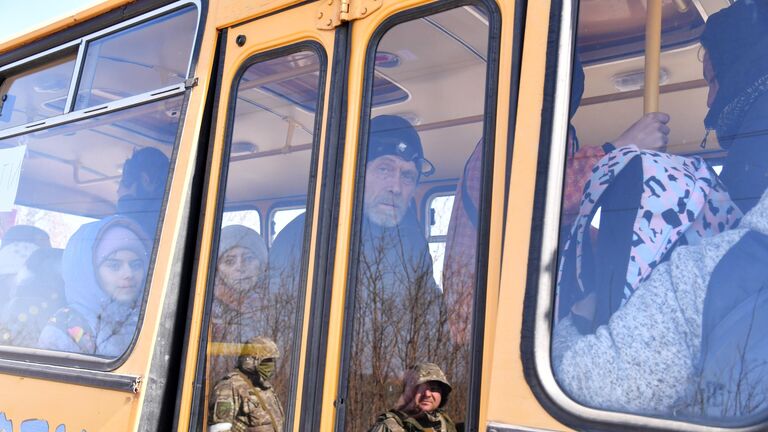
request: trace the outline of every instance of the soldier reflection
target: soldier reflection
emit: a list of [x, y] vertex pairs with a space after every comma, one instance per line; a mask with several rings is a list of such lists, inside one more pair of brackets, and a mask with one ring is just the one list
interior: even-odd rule
[[407, 431], [420, 432], [457, 432], [456, 427], [452, 420], [443, 410], [448, 401], [448, 397], [453, 389], [442, 370], [434, 363], [420, 363], [407, 371], [404, 378], [403, 391], [394, 408], [387, 411], [379, 416], [369, 432], [403, 432]]
[[277, 345], [267, 337], [259, 336], [250, 340], [244, 345], [235, 368], [215, 385], [209, 408], [209, 432], [221, 432], [230, 430], [237, 432], [282, 432], [284, 420], [283, 409], [270, 381], [275, 372], [276, 360], [281, 357]]

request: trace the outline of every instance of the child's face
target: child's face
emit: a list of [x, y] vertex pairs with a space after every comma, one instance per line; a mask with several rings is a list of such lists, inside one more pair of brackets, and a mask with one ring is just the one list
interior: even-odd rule
[[119, 250], [112, 254], [99, 265], [98, 270], [98, 281], [101, 288], [115, 300], [122, 303], [128, 303], [134, 301], [138, 296], [143, 286], [144, 272], [143, 262], [137, 254], [128, 250]]

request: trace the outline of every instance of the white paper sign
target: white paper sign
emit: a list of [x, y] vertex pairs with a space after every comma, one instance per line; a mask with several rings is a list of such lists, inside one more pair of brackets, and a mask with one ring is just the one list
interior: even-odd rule
[[7, 149], [0, 149], [0, 212], [6, 212], [12, 210], [16, 197], [18, 189], [22, 165], [26, 152], [26, 145], [19, 146]]

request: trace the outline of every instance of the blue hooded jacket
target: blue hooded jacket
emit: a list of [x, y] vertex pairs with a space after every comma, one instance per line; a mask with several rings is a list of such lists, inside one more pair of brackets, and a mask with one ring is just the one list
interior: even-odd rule
[[[117, 357], [123, 354], [130, 344], [138, 323], [138, 317], [143, 299], [144, 286], [151, 247], [142, 230], [135, 222], [123, 217], [116, 216], [83, 225], [70, 239], [62, 256], [62, 270], [67, 307], [59, 311], [42, 331], [38, 344], [39, 348], [96, 355], [108, 357]], [[114, 300], [99, 284], [96, 276], [99, 260], [121, 250], [129, 250], [137, 254], [143, 262], [141, 290], [133, 301], [127, 303]]]

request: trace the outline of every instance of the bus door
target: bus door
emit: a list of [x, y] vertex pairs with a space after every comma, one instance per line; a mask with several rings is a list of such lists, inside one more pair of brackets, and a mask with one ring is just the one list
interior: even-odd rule
[[[333, 164], [336, 141], [330, 142], [326, 128], [334, 100], [328, 96], [333, 76], [335, 31], [317, 28], [317, 5], [307, 4], [261, 18], [255, 18], [220, 30], [219, 70], [213, 71], [218, 81], [208, 168], [201, 244], [185, 374], [180, 405], [178, 430], [224, 430], [236, 422], [226, 409], [241, 402], [235, 398], [241, 353], [256, 355], [261, 368], [273, 360], [274, 371], [261, 382], [271, 391], [258, 396], [266, 399], [267, 408], [243, 419], [249, 426], [284, 425], [284, 430], [295, 430], [299, 421], [307, 366], [306, 349], [314, 294], [313, 281], [318, 217], [324, 210], [324, 188], [328, 175], [324, 165]], [[248, 16], [234, 16], [235, 12], [220, 10], [211, 19], [240, 21]], [[255, 354], [247, 349], [255, 346], [264, 351]]]
[[[497, 290], [505, 173], [508, 152], [507, 129], [516, 2], [466, 1], [385, 1], [379, 10], [350, 23], [348, 106], [332, 294], [328, 318], [322, 399], [316, 400], [321, 414], [305, 430], [364, 431], [384, 419], [378, 416], [391, 409], [409, 411], [419, 379], [413, 374], [430, 367], [442, 383], [442, 412], [469, 431], [481, 426], [483, 365], [489, 356], [483, 356], [486, 320], [492, 317]], [[318, 406], [305, 405], [305, 412], [317, 412]]]

